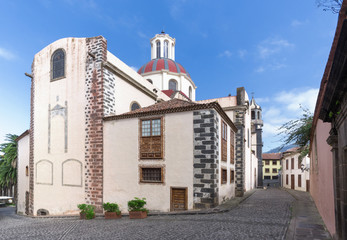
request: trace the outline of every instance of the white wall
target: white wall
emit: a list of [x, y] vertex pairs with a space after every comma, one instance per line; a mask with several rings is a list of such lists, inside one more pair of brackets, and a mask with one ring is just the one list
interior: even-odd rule
[[[289, 154], [285, 155], [282, 161], [282, 183], [283, 187], [291, 189], [291, 175], [294, 175], [294, 188], [295, 190], [306, 191], [306, 180], [309, 180], [309, 171], [303, 171], [299, 168], [298, 167], [299, 158], [300, 154], [298, 153], [292, 153], [294, 154]], [[303, 158], [301, 163], [305, 166], [309, 166], [310, 159], [307, 156]], [[298, 186], [298, 176], [301, 175], [301, 187]], [[291, 159], [294, 158], [294, 169], [291, 169]], [[288, 160], [288, 167], [289, 169], [286, 168], [286, 160]], [[286, 175], [288, 175], [288, 185], [286, 182]]]
[[[139, 160], [139, 119], [135, 118], [110, 121], [104, 122], [104, 202], [117, 202], [120, 206], [122, 212], [127, 212], [127, 202], [135, 197], [145, 197], [147, 200], [147, 208], [151, 210], [166, 211], [170, 211], [170, 187], [188, 187], [188, 209], [193, 209], [193, 113], [191, 112], [164, 114], [164, 160]], [[144, 166], [155, 165], [164, 167], [164, 184], [160, 184], [140, 183], [139, 169], [139, 165]]]
[[29, 176], [26, 176], [26, 167], [29, 167], [29, 150], [30, 136], [29, 134], [19, 140], [18, 143], [17, 167], [17, 181], [18, 179], [17, 186], [18, 195], [17, 204], [17, 213], [21, 214], [25, 214], [25, 197], [26, 191], [29, 191]]

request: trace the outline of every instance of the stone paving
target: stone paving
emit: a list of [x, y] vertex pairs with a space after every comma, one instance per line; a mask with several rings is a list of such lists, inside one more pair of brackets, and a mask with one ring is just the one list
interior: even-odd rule
[[34, 218], [18, 216], [13, 214], [13, 208], [0, 208], [0, 239], [240, 239], [283, 239], [290, 221], [291, 214], [290, 207], [294, 199], [288, 192], [278, 189], [269, 189], [267, 190], [258, 190], [238, 206], [230, 211], [222, 213], [186, 215], [169, 215], [151, 216], [146, 219], [136, 220], [131, 220], [127, 217], [117, 220], [106, 220], [99, 218], [87, 221], [68, 218]]

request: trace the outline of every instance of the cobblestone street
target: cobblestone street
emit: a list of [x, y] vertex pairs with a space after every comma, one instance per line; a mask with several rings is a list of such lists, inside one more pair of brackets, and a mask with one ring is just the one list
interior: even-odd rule
[[0, 208], [0, 239], [282, 239], [290, 222], [291, 212], [290, 207], [294, 199], [290, 194], [285, 191], [278, 189], [270, 189], [266, 190], [258, 190], [252, 195], [237, 207], [228, 212], [212, 214], [184, 215], [173, 215], [151, 216], [143, 220], [131, 220], [127, 217], [117, 220], [106, 220], [99, 218], [93, 220], [85, 221], [69, 218], [46, 218], [42, 219], [25, 217], [18, 216], [13, 213], [13, 208]]

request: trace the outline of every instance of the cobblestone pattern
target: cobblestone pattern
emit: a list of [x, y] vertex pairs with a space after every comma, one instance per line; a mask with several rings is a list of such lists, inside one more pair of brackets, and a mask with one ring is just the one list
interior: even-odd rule
[[215, 110], [204, 110], [200, 111], [195, 111], [193, 119], [194, 127], [194, 181], [193, 185], [194, 201], [194, 208], [201, 209], [215, 207], [218, 203], [218, 182], [219, 178], [218, 167], [219, 162], [218, 158], [219, 154], [219, 143], [218, 116]]
[[243, 196], [244, 191], [245, 179], [244, 173], [245, 171], [245, 157], [244, 141], [245, 137], [244, 118], [244, 111], [242, 110], [236, 110], [235, 113], [235, 123], [234, 123], [238, 130], [235, 136], [236, 140], [236, 144], [235, 171], [235, 183], [236, 185], [235, 190], [235, 194], [238, 198], [239, 197]]
[[64, 219], [34, 219], [26, 217], [21, 217], [4, 213], [5, 208], [0, 208], [0, 239], [34, 239], [36, 240], [45, 239], [149, 239], [153, 240], [160, 239], [274, 239], [283, 239], [287, 227], [290, 219], [290, 208], [291, 204], [294, 199], [285, 191], [276, 189], [269, 189], [267, 190], [258, 190], [251, 196], [237, 207], [229, 212], [216, 214], [199, 215], [151, 216], [146, 219], [137, 220], [133, 220], [126, 217], [116, 220], [105, 220], [101, 218], [90, 220]]
[[103, 69], [104, 79], [104, 116], [113, 115], [111, 114], [116, 114], [115, 105], [115, 84], [116, 78], [115, 80], [115, 75], [107, 69], [105, 68]]
[[95, 57], [88, 55], [86, 66], [86, 101], [87, 103], [85, 108], [86, 126], [85, 153], [85, 199], [87, 204], [91, 204], [96, 206], [96, 212], [102, 212], [103, 192], [103, 115], [104, 111], [103, 88], [104, 84], [103, 77], [103, 70], [102, 63], [106, 61], [107, 47], [106, 40], [101, 36], [88, 39], [86, 41], [88, 52], [92, 53]]
[[33, 62], [31, 69], [32, 74], [31, 85], [31, 98], [30, 107], [31, 105], [30, 112], [30, 121], [29, 150], [29, 209], [28, 213], [29, 215], [33, 215], [34, 209], [34, 110], [35, 90], [35, 77], [34, 73], [35, 67]]

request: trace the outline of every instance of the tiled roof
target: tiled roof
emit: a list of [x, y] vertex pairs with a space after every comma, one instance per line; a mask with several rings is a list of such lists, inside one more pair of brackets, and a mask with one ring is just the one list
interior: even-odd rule
[[285, 153], [289, 153], [296, 152], [301, 148], [297, 147], [292, 147], [294, 148], [291, 148], [284, 152]]
[[234, 124], [221, 107], [217, 102], [214, 102], [206, 104], [201, 104], [183, 100], [179, 99], [172, 99], [172, 100], [160, 102], [149, 106], [125, 113], [118, 115], [104, 117], [104, 121], [110, 121], [119, 119], [134, 118], [147, 116], [154, 115], [158, 115], [162, 114], [179, 112], [190, 111], [214, 108], [236, 133], [237, 129]]
[[190, 98], [185, 94], [181, 91], [167, 90], [162, 90], [162, 92], [168, 96], [168, 97], [173, 98], [175, 97], [176, 93], [178, 93], [188, 100], [190, 100]]
[[265, 160], [279, 160], [281, 159], [281, 155], [283, 154], [280, 153], [263, 153], [262, 155], [262, 159]]
[[171, 72], [179, 73], [183, 73], [187, 74], [190, 79], [190, 76], [188, 72], [178, 63], [168, 58], [155, 58], [157, 59], [153, 59], [142, 66], [138, 71], [139, 74], [142, 74], [150, 72], [157, 71], [164, 69], [165, 69]]

